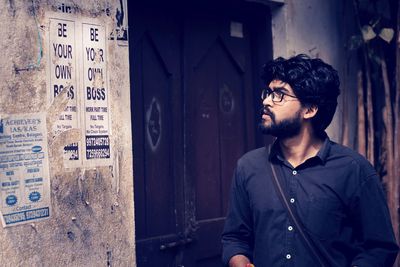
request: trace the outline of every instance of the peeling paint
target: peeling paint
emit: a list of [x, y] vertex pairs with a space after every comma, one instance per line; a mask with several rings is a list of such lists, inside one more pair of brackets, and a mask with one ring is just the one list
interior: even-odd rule
[[15, 4], [14, 0], [9, 0], [8, 3], [9, 5], [8, 10], [9, 14], [13, 17], [15, 17], [16, 12], [15, 8]]

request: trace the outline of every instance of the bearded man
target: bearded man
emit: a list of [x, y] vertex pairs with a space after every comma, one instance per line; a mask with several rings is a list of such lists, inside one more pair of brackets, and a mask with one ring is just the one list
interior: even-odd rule
[[[239, 159], [233, 176], [229, 209], [222, 237], [224, 266], [243, 267], [253, 264], [257, 267], [294, 266], [299, 267], [322, 266], [344, 266], [375, 267], [392, 266], [396, 258], [398, 250], [392, 227], [388, 208], [378, 175], [369, 162], [356, 152], [330, 140], [325, 131], [334, 116], [340, 91], [337, 71], [319, 59], [312, 59], [305, 55], [298, 55], [288, 59], [279, 58], [265, 65], [263, 69], [263, 79], [266, 86], [261, 93], [262, 110], [260, 127], [263, 133], [275, 136], [276, 140], [270, 148], [265, 147], [249, 152]], [[274, 179], [279, 180], [285, 194], [281, 194]], [[290, 215], [293, 211], [298, 217]]]

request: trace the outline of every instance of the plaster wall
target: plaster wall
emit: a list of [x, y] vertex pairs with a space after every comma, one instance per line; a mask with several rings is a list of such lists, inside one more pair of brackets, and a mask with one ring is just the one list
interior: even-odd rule
[[[347, 48], [347, 44], [352, 30], [351, 5], [348, 1], [327, 0], [323, 1], [317, 0], [284, 0], [285, 4], [272, 9], [273, 57], [275, 58], [281, 56], [286, 58], [301, 53], [320, 58], [331, 65], [338, 70], [341, 81], [341, 95], [339, 98], [339, 104], [334, 118], [327, 130], [328, 135], [335, 141], [341, 142], [343, 138], [343, 126], [344, 98], [346, 98], [347, 107], [346, 116], [351, 116], [353, 121], [355, 121], [355, 109], [356, 105], [351, 105], [352, 102], [356, 103], [356, 95], [352, 92], [356, 92], [356, 76], [349, 69], [355, 59], [350, 58]], [[350, 135], [354, 135], [354, 127], [350, 130]], [[348, 145], [353, 146], [353, 140], [350, 140]]]
[[[85, 1], [70, 1], [44, 0], [18, 1], [10, 0], [0, 2], [0, 63], [0, 119], [10, 115], [42, 112], [46, 113], [48, 147], [51, 211], [49, 219], [4, 228], [0, 227], [0, 266], [135, 266], [132, 151], [130, 105], [129, 64], [128, 42], [117, 38], [110, 38], [112, 32], [121, 27], [122, 3], [127, 1], [110, 0], [106, 1], [91, 0]], [[107, 36], [105, 43], [107, 54], [106, 62], [107, 78], [105, 82], [108, 89], [111, 157], [106, 161], [83, 160], [74, 167], [67, 167], [62, 156], [64, 146], [72, 142], [80, 141], [84, 144], [82, 126], [54, 134], [52, 127], [66, 105], [67, 94], [65, 90], [49, 103], [50, 86], [48, 80], [51, 62], [47, 61], [50, 50], [49, 16], [64, 17], [65, 13], [69, 20], [78, 25], [80, 21], [95, 22], [105, 27]], [[79, 107], [83, 114], [82, 103], [84, 94], [79, 82], [76, 90]], [[125, 9], [124, 25], [127, 25], [127, 9]], [[81, 63], [78, 57], [77, 70]], [[65, 7], [71, 7], [67, 13]]]

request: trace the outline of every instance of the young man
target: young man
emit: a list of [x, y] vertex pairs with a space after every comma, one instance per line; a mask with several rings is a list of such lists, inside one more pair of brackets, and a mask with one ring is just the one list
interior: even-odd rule
[[299, 55], [286, 60], [279, 58], [265, 65], [263, 77], [266, 87], [262, 93], [262, 117], [260, 127], [264, 134], [270, 134], [277, 138], [270, 150], [264, 147], [245, 154], [238, 162], [232, 182], [230, 205], [222, 237], [224, 265], [232, 267], [245, 267], [252, 263], [257, 267], [295, 266], [300, 267], [321, 266], [299, 235], [298, 229], [294, 226], [275, 189], [271, 172], [266, 168], [266, 164], [272, 164], [286, 192], [289, 205], [296, 210], [304, 230], [323, 256], [328, 266], [346, 267], [350, 266], [371, 267], [392, 266], [396, 258], [398, 247], [394, 236], [389, 213], [379, 179], [373, 167], [361, 156], [350, 149], [330, 141], [325, 132], [326, 127], [330, 124], [337, 106], [337, 98], [340, 93], [337, 71], [319, 59], [312, 59], [305, 55]]

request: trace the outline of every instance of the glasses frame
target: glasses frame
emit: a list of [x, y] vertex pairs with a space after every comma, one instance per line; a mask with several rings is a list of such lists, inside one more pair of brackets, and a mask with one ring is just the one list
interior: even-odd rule
[[[297, 98], [297, 97], [293, 95], [286, 93], [280, 90], [280, 88], [275, 88], [277, 89], [273, 90], [270, 88], [263, 88], [261, 94], [261, 100], [263, 101], [270, 96], [271, 96], [271, 99], [274, 104], [282, 102], [285, 96], [287, 96], [298, 99]], [[276, 94], [279, 93], [279, 95]]]

